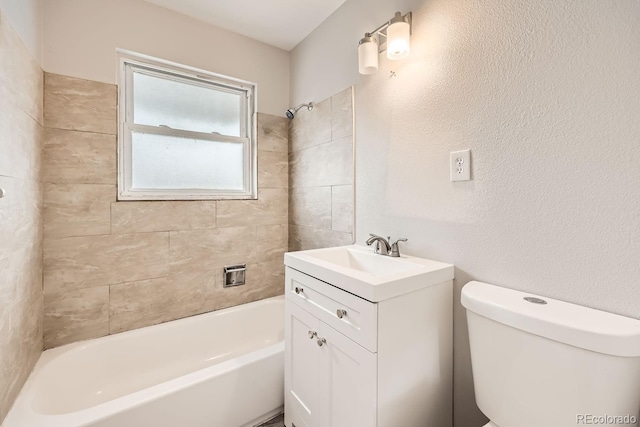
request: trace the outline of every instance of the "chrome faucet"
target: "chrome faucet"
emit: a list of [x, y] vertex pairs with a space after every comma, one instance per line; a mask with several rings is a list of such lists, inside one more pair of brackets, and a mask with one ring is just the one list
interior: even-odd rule
[[374, 250], [375, 253], [387, 256], [394, 257], [400, 257], [400, 251], [399, 253], [398, 243], [408, 241], [405, 238], [399, 239], [390, 244], [391, 236], [386, 239], [380, 236], [374, 234], [370, 234], [371, 237], [366, 241], [366, 245], [370, 246], [375, 243]]

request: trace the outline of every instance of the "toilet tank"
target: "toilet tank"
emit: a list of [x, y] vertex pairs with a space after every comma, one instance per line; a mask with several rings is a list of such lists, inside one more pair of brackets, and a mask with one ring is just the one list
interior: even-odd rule
[[564, 427], [595, 424], [637, 426], [640, 409], [640, 320], [633, 319], [572, 304], [478, 282], [470, 282], [462, 289], [462, 305], [466, 307], [476, 401], [483, 413], [498, 427]]

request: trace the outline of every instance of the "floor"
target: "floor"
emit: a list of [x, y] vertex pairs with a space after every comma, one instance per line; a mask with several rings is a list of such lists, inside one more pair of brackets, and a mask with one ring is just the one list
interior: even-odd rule
[[284, 427], [284, 415], [282, 414], [270, 420], [265, 423], [258, 426], [256, 427]]

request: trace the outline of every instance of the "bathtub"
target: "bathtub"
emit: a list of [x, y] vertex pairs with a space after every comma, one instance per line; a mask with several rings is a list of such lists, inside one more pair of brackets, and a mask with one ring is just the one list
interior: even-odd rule
[[282, 411], [284, 388], [284, 298], [276, 297], [231, 308], [48, 350], [43, 353], [6, 419], [2, 427], [252, 427]]

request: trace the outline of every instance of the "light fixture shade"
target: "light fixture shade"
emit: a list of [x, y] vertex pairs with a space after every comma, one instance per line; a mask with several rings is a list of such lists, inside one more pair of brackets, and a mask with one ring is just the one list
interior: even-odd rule
[[364, 38], [360, 40], [358, 48], [358, 54], [359, 74], [368, 75], [375, 73], [378, 68], [378, 44], [376, 38], [367, 33]]
[[392, 22], [387, 29], [387, 58], [393, 60], [402, 59], [408, 57], [410, 52], [410, 24], [402, 20], [394, 22]]

